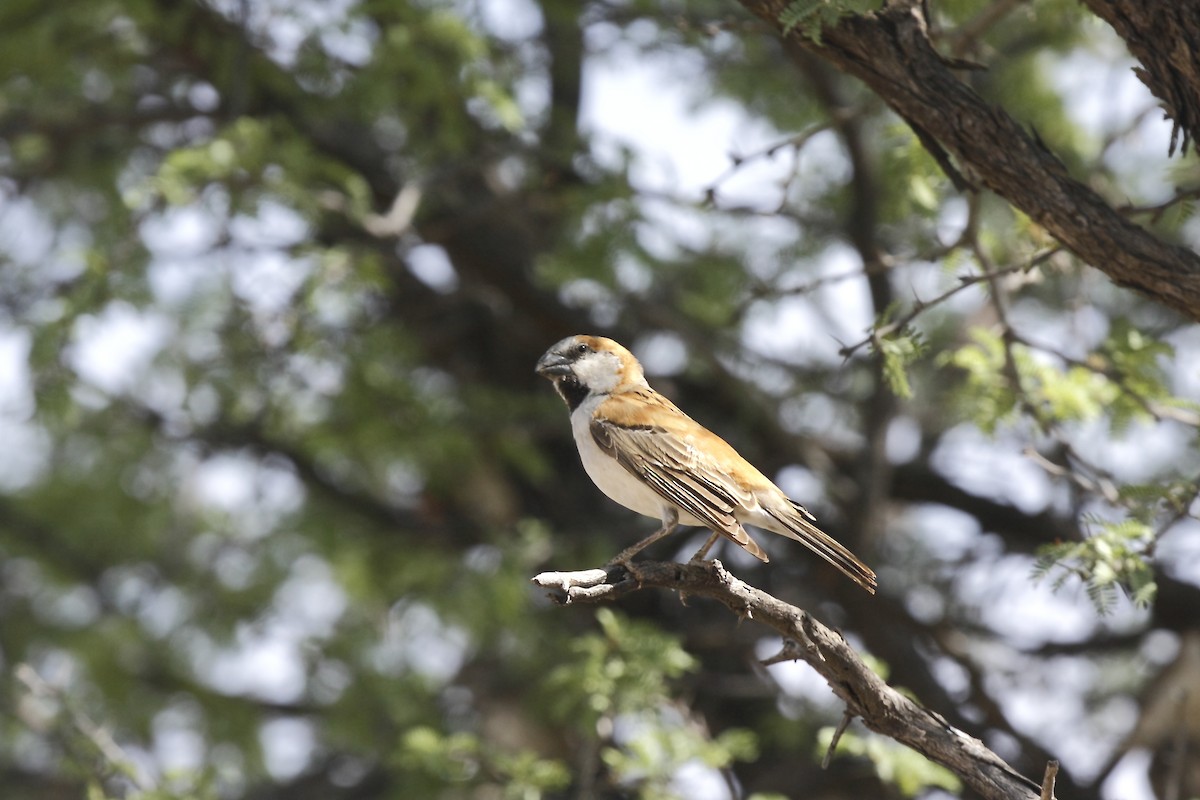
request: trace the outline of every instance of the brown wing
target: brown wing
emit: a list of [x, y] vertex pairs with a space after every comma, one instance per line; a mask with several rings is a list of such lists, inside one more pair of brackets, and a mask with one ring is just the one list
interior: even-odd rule
[[[603, 406], [604, 415], [593, 420], [589, 428], [594, 441], [624, 468], [642, 480], [659, 495], [712, 530], [728, 537], [759, 559], [767, 562], [766, 555], [734, 516], [734, 510], [745, 502], [744, 493], [724, 479], [716, 464], [709, 463], [688, 443], [687, 432], [690, 426], [700, 427], [653, 390], [638, 390], [611, 397]], [[660, 415], [661, 424], [652, 425], [637, 421], [647, 403], [660, 406], [668, 414]]]

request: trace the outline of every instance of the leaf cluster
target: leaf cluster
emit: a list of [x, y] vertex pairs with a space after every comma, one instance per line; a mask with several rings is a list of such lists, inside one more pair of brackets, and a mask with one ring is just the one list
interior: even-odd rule
[[593, 731], [600, 718], [655, 709], [670, 702], [672, 681], [698, 668], [695, 658], [682, 648], [678, 637], [661, 631], [650, 623], [629, 619], [607, 608], [597, 610], [596, 621], [601, 630], [581, 637], [571, 643], [569, 656], [550, 674], [545, 688], [552, 700], [554, 714], [586, 731]]
[[728, 768], [736, 761], [753, 761], [758, 753], [757, 735], [745, 729], [729, 728], [712, 737], [694, 717], [675, 700], [677, 679], [699, 668], [696, 659], [681, 647], [677, 636], [664, 633], [648, 623], [627, 618], [605, 607], [595, 612], [599, 630], [571, 642], [569, 656], [551, 673], [544, 688], [553, 713], [590, 738], [597, 738], [610, 783], [635, 789], [642, 800], [666, 800], [680, 797], [675, 781], [679, 768], [695, 763], [717, 771]]
[[1078, 542], [1060, 542], [1042, 547], [1033, 573], [1038, 581], [1053, 577], [1052, 586], [1056, 591], [1073, 578], [1081, 580], [1094, 607], [1101, 614], [1111, 611], [1120, 593], [1126, 594], [1137, 606], [1148, 606], [1153, 602], [1157, 588], [1148, 556], [1155, 542], [1154, 530], [1147, 524], [1132, 518], [1116, 522], [1094, 521], [1087, 536]]
[[1119, 326], [1094, 355], [1083, 361], [1064, 361], [1057, 353], [1045, 354], [1026, 344], [1006, 338], [1004, 333], [975, 327], [970, 333], [971, 342], [939, 358], [939, 364], [961, 370], [965, 379], [959, 390], [959, 404], [968, 418], [986, 432], [994, 432], [999, 424], [1013, 421], [1022, 411], [1034, 415], [1039, 424], [1085, 422], [1107, 417], [1111, 429], [1117, 432], [1125, 429], [1131, 421], [1152, 419], [1147, 403], [1169, 398], [1162, 369], [1157, 359], [1171, 348], [1162, 342], [1147, 348], [1141, 335], [1130, 336], [1128, 326]]
[[783, 28], [785, 35], [796, 29], [805, 37], [820, 43], [822, 29], [835, 24], [843, 17], [851, 15], [865, 13], [877, 7], [877, 3], [866, 0], [792, 0], [780, 14], [779, 21]]
[[871, 343], [872, 349], [881, 359], [883, 376], [891, 392], [898, 397], [907, 399], [912, 397], [913, 391], [909, 378], [909, 368], [929, 351], [929, 346], [920, 332], [910, 329], [903, 329], [888, 334], [882, 337], [873, 337]]
[[430, 727], [422, 726], [410, 730], [403, 735], [395, 757], [400, 767], [408, 774], [408, 790], [435, 792], [442, 786], [467, 787], [509, 800], [539, 800], [566, 788], [570, 782], [570, 773], [566, 765], [557, 760], [542, 758], [532, 751], [509, 752], [472, 733], [444, 734]]

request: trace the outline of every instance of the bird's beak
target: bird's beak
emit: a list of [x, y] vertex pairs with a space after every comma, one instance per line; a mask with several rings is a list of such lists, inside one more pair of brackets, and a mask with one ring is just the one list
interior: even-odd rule
[[571, 360], [559, 353], [549, 351], [540, 358], [536, 365], [535, 370], [538, 375], [551, 379], [571, 374]]

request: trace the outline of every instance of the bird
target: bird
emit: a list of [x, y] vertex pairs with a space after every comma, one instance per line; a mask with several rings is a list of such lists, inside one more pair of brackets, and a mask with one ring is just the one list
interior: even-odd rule
[[679, 525], [707, 527], [713, 534], [692, 560], [702, 560], [720, 536], [727, 537], [763, 563], [770, 558], [746, 530], [746, 524], [801, 542], [871, 594], [876, 593], [876, 574], [840, 543], [817, 527], [815, 517], [791, 498], [721, 438], [698, 423], [648, 385], [642, 366], [630, 351], [612, 339], [590, 335], [572, 335], [551, 346], [536, 363], [535, 372], [549, 380], [568, 407], [573, 435], [585, 472], [606, 496], [634, 512], [661, 520], [662, 526], [654, 533], [618, 554], [609, 564], [629, 564], [633, 554], [675, 531]]

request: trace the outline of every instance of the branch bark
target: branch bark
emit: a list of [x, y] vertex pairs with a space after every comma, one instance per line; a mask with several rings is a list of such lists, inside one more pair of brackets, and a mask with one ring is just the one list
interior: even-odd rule
[[[779, 20], [790, 0], [738, 0], [749, 11], [771, 24], [788, 44], [803, 47], [863, 81], [906, 121], [952, 178], [960, 180], [959, 171], [998, 194], [1039, 224], [1080, 258], [1107, 274], [1117, 284], [1134, 288], [1191, 319], [1200, 322], [1200, 256], [1191, 250], [1163, 241], [1123, 216], [1092, 189], [1070, 176], [1063, 165], [1038, 138], [1002, 109], [992, 106], [956, 76], [953, 63], [939, 54], [929, 40], [919, 0], [891, 0], [879, 12], [848, 16], [823, 31], [821, 43], [804, 38], [799, 30], [785, 31]], [[1190, 131], [1190, 117], [1176, 119]], [[1096, 0], [1088, 5], [1121, 6]], [[1196, 0], [1184, 4], [1193, 9]]]
[[739, 616], [767, 626], [785, 639], [784, 656], [803, 660], [819, 673], [846, 706], [847, 713], [860, 717], [868, 728], [896, 740], [951, 770], [982, 797], [991, 800], [1030, 800], [1039, 796], [1041, 785], [1022, 776], [976, 739], [950, 725], [946, 720], [889, 686], [867, 666], [840, 633], [825, 626], [807, 613], [739, 580], [715, 560], [701, 563], [636, 562], [628, 567], [615, 566], [607, 570], [539, 574], [532, 582], [552, 590], [551, 597], [561, 603], [606, 603], [647, 587], [671, 589], [687, 595], [717, 600]]
[[1200, 139], [1200, 60], [1195, 56], [1200, 45], [1200, 3], [1195, 0], [1175, 0], [1169, 3], [1146, 3], [1142, 0], [1084, 0], [1085, 5], [1095, 14], [1106, 21], [1126, 43], [1130, 51], [1141, 64], [1134, 71], [1151, 92], [1162, 101], [1165, 113], [1173, 122], [1171, 153], [1179, 143], [1181, 152], [1186, 153], [1189, 141]]

